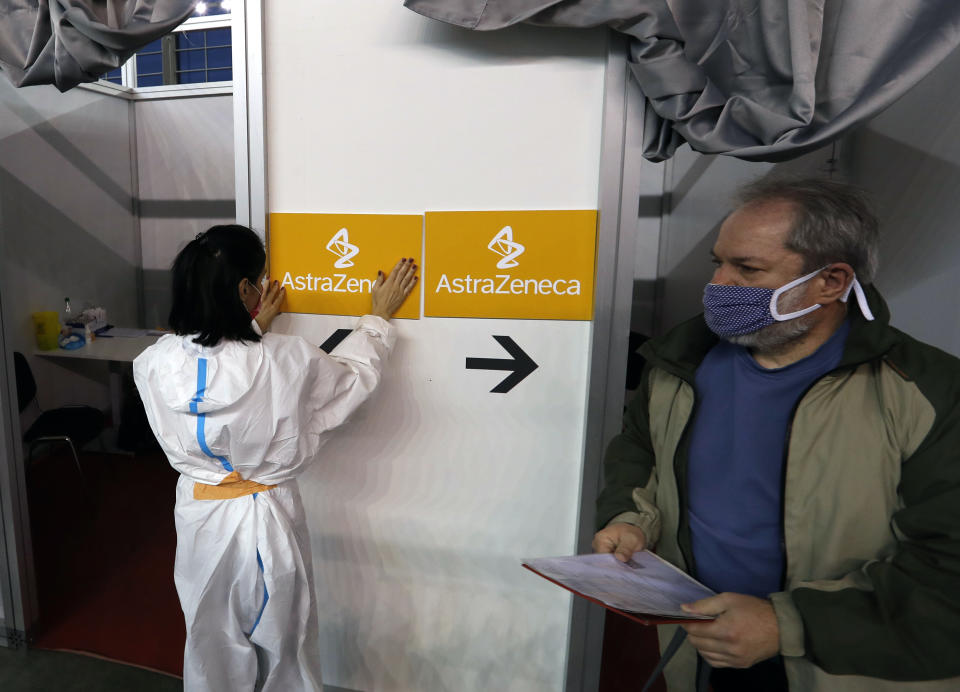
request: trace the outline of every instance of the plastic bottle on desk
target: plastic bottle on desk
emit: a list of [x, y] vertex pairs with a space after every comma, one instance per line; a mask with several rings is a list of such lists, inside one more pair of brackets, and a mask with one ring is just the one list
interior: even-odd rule
[[[62, 324], [60, 337], [58, 341], [59, 348], [70, 350], [79, 348], [85, 345], [86, 343], [83, 333], [79, 331], [79, 325], [76, 325], [69, 298], [65, 299], [64, 309], [61, 315]], [[78, 331], [74, 332], [75, 324]]]
[[64, 298], [64, 307], [61, 316], [61, 332], [65, 337], [71, 333], [71, 328], [70, 324], [73, 320], [72, 310], [69, 297]]

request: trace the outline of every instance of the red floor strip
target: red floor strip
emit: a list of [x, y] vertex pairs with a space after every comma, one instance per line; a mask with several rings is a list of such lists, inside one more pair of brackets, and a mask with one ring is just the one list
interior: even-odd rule
[[171, 469], [163, 455], [158, 452], [131, 456], [85, 453], [80, 460], [88, 485], [84, 492], [71, 456], [58, 454], [33, 461], [28, 472], [31, 524], [38, 585], [40, 617], [33, 644], [40, 648], [77, 650], [176, 675], [182, 675], [185, 634], [182, 614], [172, 578], [176, 541], [173, 512], [177, 473]]

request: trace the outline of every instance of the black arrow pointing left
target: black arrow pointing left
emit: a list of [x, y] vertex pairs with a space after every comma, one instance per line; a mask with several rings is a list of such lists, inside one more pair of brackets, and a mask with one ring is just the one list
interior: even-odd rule
[[345, 338], [351, 334], [353, 330], [349, 329], [338, 329], [319, 346], [320, 349], [327, 353], [329, 353], [341, 343]]
[[466, 358], [466, 368], [471, 369], [512, 371], [512, 374], [499, 383], [490, 393], [507, 393], [535, 370], [538, 366], [509, 336], [492, 336], [512, 357], [512, 359]]

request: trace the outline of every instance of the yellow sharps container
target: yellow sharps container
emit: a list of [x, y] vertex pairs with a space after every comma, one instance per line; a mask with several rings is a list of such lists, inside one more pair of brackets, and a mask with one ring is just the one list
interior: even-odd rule
[[42, 350], [49, 350], [56, 349], [58, 345], [59, 326], [58, 315], [57, 311], [44, 311], [32, 313], [32, 317], [36, 339], [37, 347]]

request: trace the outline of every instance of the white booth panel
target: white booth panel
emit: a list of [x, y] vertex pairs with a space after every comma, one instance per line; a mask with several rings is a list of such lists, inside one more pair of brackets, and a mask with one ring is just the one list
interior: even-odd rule
[[602, 111], [605, 34], [599, 31], [564, 31], [522, 26], [491, 34], [475, 34], [422, 18], [390, 0], [369, 0], [346, 3], [335, 0], [300, 0], [266, 4], [265, 65], [269, 207], [272, 212], [473, 210], [486, 209], [592, 208], [596, 206]]
[[[570, 596], [521, 568], [522, 557], [572, 553], [576, 548], [586, 422], [591, 321], [424, 319], [395, 321], [400, 338], [379, 391], [327, 445], [301, 483], [313, 543], [325, 684], [355, 690], [563, 690], [570, 634]], [[391, 0], [352, 2], [299, 0], [264, 4], [268, 212], [419, 213], [436, 210], [589, 209], [597, 208], [607, 39], [604, 31], [563, 31], [521, 27], [490, 34], [475, 34], [426, 20]], [[539, 366], [507, 394], [489, 392], [509, 373], [465, 369], [466, 358], [506, 358], [495, 336], [510, 336]], [[278, 331], [301, 334], [317, 345], [355, 318], [285, 314], [275, 323]]]
[[[569, 596], [520, 567], [523, 557], [572, 553], [578, 505], [586, 378], [590, 323], [483, 320], [426, 319], [397, 321], [399, 341], [377, 394], [323, 448], [315, 466], [300, 481], [312, 537], [324, 652], [325, 680], [351, 689], [381, 690], [561, 689], [563, 680], [569, 610]], [[538, 363], [538, 368], [506, 395], [489, 393], [508, 373], [465, 369], [465, 357], [505, 357], [492, 335], [508, 334]], [[352, 326], [353, 318], [295, 316], [282, 316], [278, 330], [301, 334], [318, 344], [336, 329]]]

